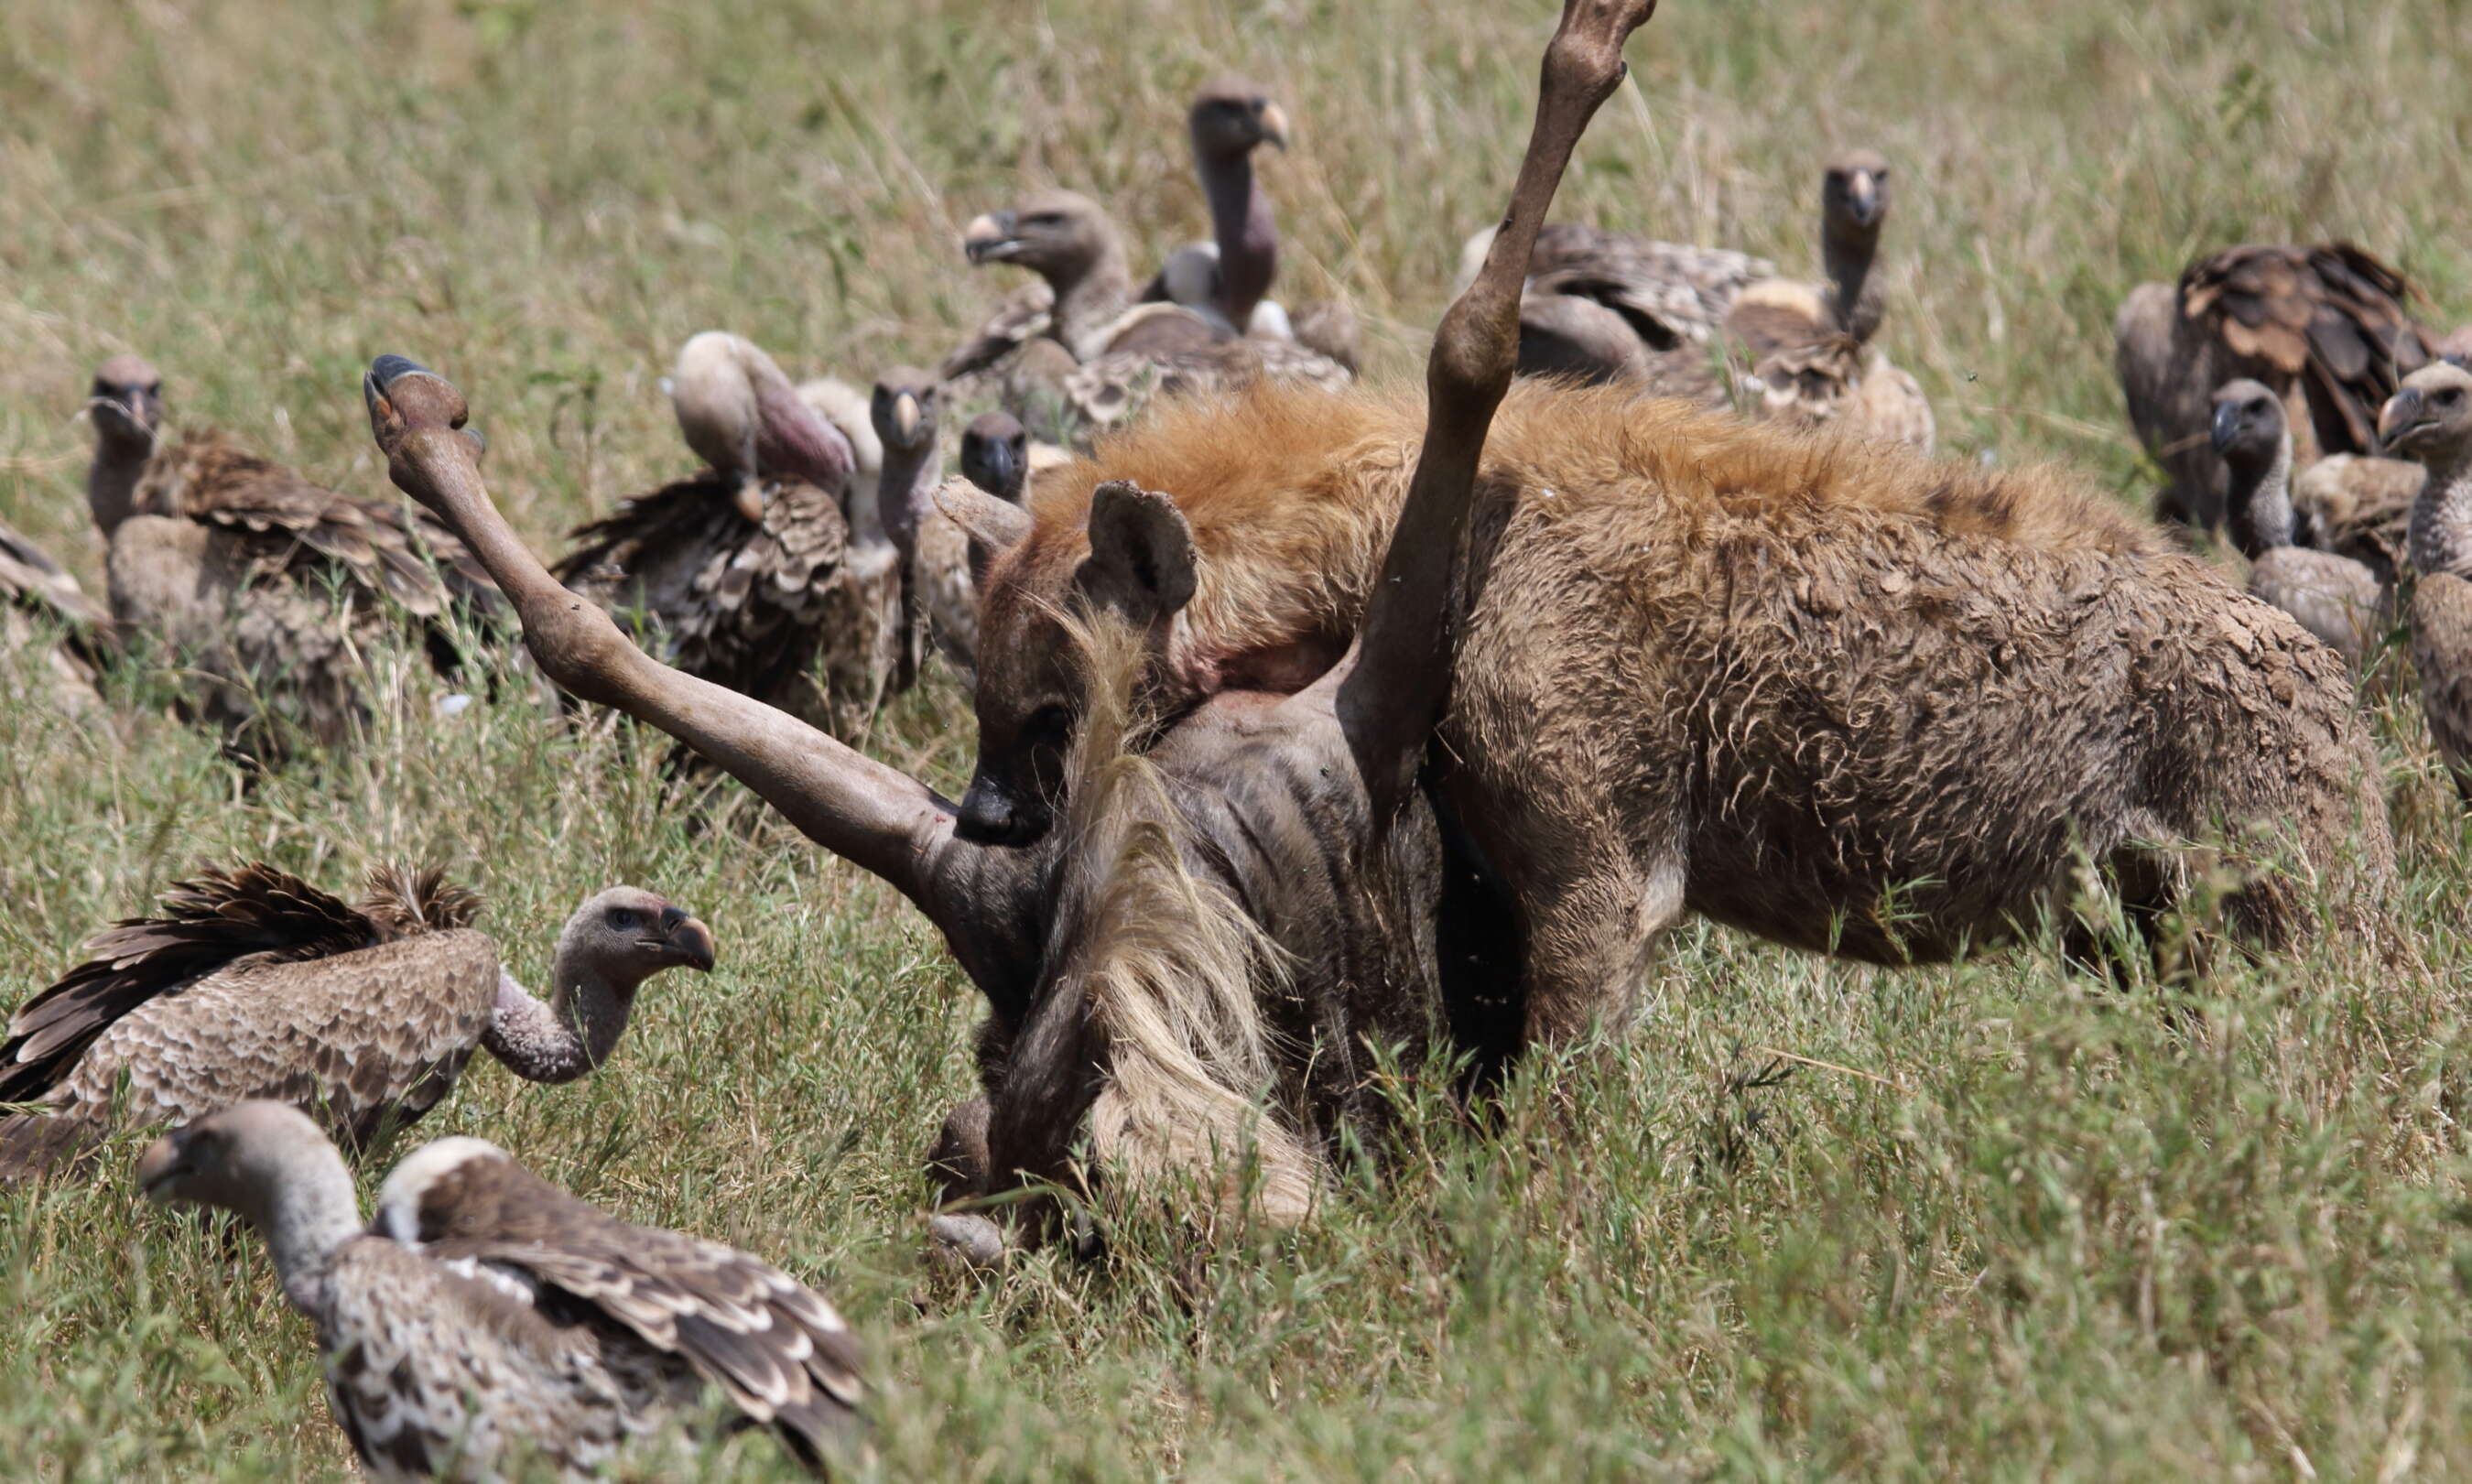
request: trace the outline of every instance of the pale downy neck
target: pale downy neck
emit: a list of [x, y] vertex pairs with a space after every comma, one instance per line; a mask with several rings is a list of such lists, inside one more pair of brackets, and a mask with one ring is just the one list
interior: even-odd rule
[[619, 1041], [630, 1018], [640, 979], [612, 974], [578, 948], [579, 923], [572, 919], [560, 938], [552, 966], [554, 986], [547, 1003], [534, 997], [502, 971], [490, 1025], [483, 1034], [483, 1046], [512, 1072], [530, 1081], [555, 1084], [573, 1080], [604, 1064]]
[[2263, 462], [2225, 460], [2229, 479], [2227, 500], [2231, 534], [2245, 555], [2253, 560], [2269, 551], [2295, 544], [2297, 521], [2289, 494], [2294, 443], [2287, 432], [2280, 439], [2272, 457]]
[[241, 1213], [264, 1237], [287, 1299], [301, 1312], [315, 1317], [323, 1307], [324, 1278], [338, 1249], [363, 1230], [351, 1175], [335, 1146], [322, 1140], [289, 1150], [281, 1177], [260, 1192], [260, 1205]]
[[1127, 310], [1131, 296], [1129, 267], [1122, 245], [1111, 226], [1104, 231], [1098, 251], [1085, 267], [1069, 280], [1049, 279], [1056, 297], [1052, 314], [1053, 335], [1082, 361], [1099, 354], [1105, 333]]
[[932, 505], [933, 493], [941, 482], [940, 445], [932, 422], [921, 425], [922, 436], [915, 447], [903, 447], [889, 439], [884, 442], [878, 498], [880, 519], [889, 537], [906, 560], [915, 555], [915, 536]]
[[2411, 510], [2408, 530], [2409, 556], [2413, 569], [2422, 576], [2445, 573], [2472, 578], [2472, 450], [2453, 452], [2429, 463], [2427, 479]]
[[1249, 150], [1215, 156], [1197, 153], [1198, 165], [1212, 217], [1214, 236], [1220, 254], [1220, 308], [1240, 334], [1275, 280], [1278, 252], [1277, 231], [1269, 195], [1259, 186]]
[[1866, 342], [1879, 326], [1883, 313], [1882, 295], [1872, 274], [1879, 234], [1878, 223], [1866, 227], [1853, 222], [1823, 217], [1823, 265], [1830, 282], [1830, 310], [1841, 331], [1860, 342]]
[[113, 436], [98, 431], [96, 449], [89, 474], [87, 492], [90, 511], [99, 530], [107, 539], [136, 509], [136, 487], [154, 448], [154, 439]]

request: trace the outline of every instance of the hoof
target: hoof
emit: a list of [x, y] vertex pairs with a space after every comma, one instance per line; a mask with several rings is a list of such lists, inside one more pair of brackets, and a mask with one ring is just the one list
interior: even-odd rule
[[938, 1213], [929, 1218], [930, 1259], [938, 1265], [966, 1275], [983, 1275], [1002, 1270], [1010, 1253], [1001, 1229], [986, 1216], [963, 1213]]

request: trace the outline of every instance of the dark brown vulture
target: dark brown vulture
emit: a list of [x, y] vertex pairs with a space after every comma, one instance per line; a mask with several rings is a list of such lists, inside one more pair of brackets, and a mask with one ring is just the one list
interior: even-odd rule
[[887, 694], [905, 685], [898, 554], [881, 532], [868, 464], [878, 450], [859, 410], [855, 428], [842, 425], [863, 403], [827, 382], [796, 388], [763, 350], [735, 335], [706, 331], [682, 346], [670, 384], [674, 409], [686, 443], [711, 462], [702, 472], [625, 503], [611, 515], [576, 529], [555, 572], [563, 584], [631, 623], [668, 664], [790, 712], [837, 736], [855, 736]]
[[2424, 464], [2428, 477], [2411, 513], [2409, 555], [2414, 576], [2409, 616], [2412, 656], [2420, 679], [2424, 712], [2438, 751], [2467, 806], [2472, 806], [2472, 373], [2448, 361], [2413, 372], [2382, 412], [2379, 428], [2385, 445]]
[[741, 1419], [772, 1428], [796, 1458], [818, 1472], [840, 1437], [855, 1430], [865, 1395], [860, 1350], [839, 1313], [816, 1292], [765, 1261], [714, 1241], [619, 1220], [531, 1175], [498, 1147], [469, 1137], [435, 1141], [403, 1159], [381, 1190], [376, 1216], [364, 1228], [348, 1166], [313, 1122], [282, 1103], [251, 1101], [211, 1115], [159, 1139], [140, 1159], [136, 1179], [151, 1200], [229, 1209], [260, 1232], [288, 1300], [315, 1324], [331, 1410], [369, 1476], [384, 1481], [492, 1480], [542, 1467], [559, 1479], [601, 1478], [611, 1464], [670, 1477], [690, 1459], [662, 1453], [660, 1432], [698, 1412], [715, 1391]]
[[2222, 524], [2227, 473], [2208, 438], [2215, 389], [2243, 378], [2261, 382], [2285, 403], [2299, 463], [2307, 464], [2328, 454], [2374, 452], [2376, 411], [2407, 375], [2434, 358], [2435, 343], [2407, 312], [2417, 294], [2400, 272], [2355, 246], [2338, 243], [2312, 247], [2251, 245], [2228, 248], [2190, 263], [2175, 285], [2142, 284], [2125, 300], [2115, 322], [2115, 364], [2129, 416], [2142, 442], [2171, 481], [2157, 502], [2157, 514], [2208, 530]]
[[422, 1116], [451, 1090], [476, 1048], [486, 1048], [518, 1075], [541, 1083], [572, 1080], [605, 1062], [621, 1037], [642, 980], [671, 966], [712, 967], [714, 941], [704, 925], [653, 893], [622, 885], [594, 896], [568, 920], [558, 940], [549, 1001], [535, 1000], [506, 975], [496, 943], [471, 927], [479, 899], [432, 873], [383, 867], [371, 873], [362, 901], [351, 905], [261, 862], [204, 873], [165, 892], [160, 916], [122, 921], [87, 942], [89, 956], [18, 1009], [0, 1047], [0, 1103], [36, 1104], [40, 1111], [0, 1118], [0, 1179], [26, 1177], [86, 1148], [116, 1126], [184, 1122], [248, 1098], [274, 1099], [311, 1111], [353, 1148]]
[[375, 640], [415, 623], [440, 673], [453, 674], [461, 663], [449, 616], [503, 613], [496, 590], [458, 539], [427, 514], [399, 500], [360, 498], [322, 488], [209, 430], [166, 446], [160, 441], [161, 376], [142, 359], [121, 355], [98, 369], [87, 405], [98, 438], [87, 489], [91, 513], [106, 541], [110, 611], [127, 632], [161, 640], [192, 678], [186, 703], [201, 718], [220, 725], [234, 754], [264, 763], [291, 753], [301, 735], [329, 747], [346, 741], [368, 717], [366, 651]]

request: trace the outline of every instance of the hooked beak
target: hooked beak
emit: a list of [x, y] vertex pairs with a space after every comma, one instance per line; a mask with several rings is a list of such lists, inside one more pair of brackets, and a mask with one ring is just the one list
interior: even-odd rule
[[192, 1172], [184, 1160], [184, 1141], [180, 1131], [175, 1130], [157, 1139], [146, 1150], [138, 1162], [136, 1177], [141, 1190], [149, 1200], [159, 1204], [173, 1199], [170, 1183]]
[[1000, 211], [977, 216], [965, 227], [963, 243], [966, 259], [973, 265], [1009, 260], [1019, 251], [1022, 242], [1017, 233], [1017, 218], [1012, 211]]
[[766, 485], [752, 474], [742, 477], [733, 498], [735, 509], [751, 525], [761, 525], [768, 502]]
[[2237, 440], [2244, 427], [2244, 421], [2239, 407], [2226, 403], [2214, 411], [2210, 431], [2210, 441], [2213, 451], [2219, 456], [2224, 454]]
[[665, 951], [684, 966], [705, 973], [711, 972], [717, 960], [717, 946], [714, 934], [706, 924], [674, 907], [663, 914], [662, 945]]
[[2426, 415], [2425, 400], [2417, 389], [2407, 388], [2399, 391], [2387, 402], [2381, 412], [2378, 427], [2379, 439], [2384, 448], [2390, 451], [2404, 446], [2423, 428], [2432, 422]]
[[1261, 139], [1284, 152], [1288, 149], [1290, 140], [1290, 121], [1284, 110], [1276, 103], [1265, 102], [1260, 108], [1258, 115]]
[[1882, 213], [1882, 201], [1876, 176], [1867, 171], [1859, 171], [1853, 177], [1849, 186], [1848, 205], [1850, 214], [1857, 224], [1867, 227], [1877, 224]]
[[896, 396], [892, 411], [892, 423], [902, 445], [907, 447], [915, 441], [922, 418], [921, 409], [917, 397], [913, 393], [905, 391]]

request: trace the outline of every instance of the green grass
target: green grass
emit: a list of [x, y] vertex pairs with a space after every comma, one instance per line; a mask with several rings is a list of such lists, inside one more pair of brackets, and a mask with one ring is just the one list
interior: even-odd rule
[[[480, 1133], [593, 1201], [757, 1249], [825, 1287], [863, 1326], [884, 1374], [875, 1472], [932, 1478], [2436, 1478], [2472, 1463], [2472, 1168], [2464, 1137], [2472, 844], [2408, 697], [2377, 714], [2405, 867], [2399, 965], [2341, 947], [2222, 973], [2196, 995], [2095, 985], [2036, 947], [1925, 973], [1859, 971], [1689, 924], [1674, 935], [1637, 1029], [1525, 1072], [1477, 1128], [1427, 1086], [1400, 1083], [1400, 1149], [1300, 1233], [1201, 1252], [1134, 1220], [1098, 1269], [1042, 1257], [983, 1292], [922, 1272], [920, 1156], [967, 1073], [975, 996], [905, 905], [740, 801], [701, 827], [661, 789], [662, 744], [503, 704], [431, 722], [426, 676], [374, 657], [407, 695], [349, 760], [312, 760], [248, 791], [139, 676], [107, 723], [0, 704], [0, 1005], [48, 982], [84, 936], [200, 860], [264, 857], [338, 885], [378, 858], [438, 859], [480, 887], [519, 977], [537, 982], [557, 923], [590, 889], [627, 878], [696, 906], [722, 935], [721, 970], [657, 981], [614, 1066], [575, 1087], [538, 1090], [482, 1065], [416, 1136]], [[933, 360], [1010, 280], [962, 269], [959, 225], [1033, 177], [1103, 195], [1152, 259], [1206, 221], [1182, 155], [1182, 99], [1224, 64], [1271, 82], [1300, 123], [1296, 150], [1267, 167], [1291, 245], [1284, 292], [1353, 295], [1373, 327], [1376, 375], [1412, 374], [1465, 232], [1499, 206], [1550, 5], [1101, 0], [661, 6], [14, 0], [0, 57], [0, 513], [100, 580], [82, 504], [83, 382], [105, 354], [138, 348], [166, 370], [176, 421], [216, 422], [345, 487], [382, 483], [354, 388], [371, 354], [413, 353], [472, 394], [501, 504], [536, 539], [686, 468], [655, 381], [687, 333], [737, 328], [804, 373]], [[1605, 109], [1560, 213], [1812, 263], [1817, 165], [1835, 142], [1869, 141], [1896, 160], [1890, 348], [1935, 397], [1954, 455], [2066, 459], [2131, 501], [2147, 489], [2108, 377], [2108, 317], [2128, 284], [2240, 238], [2350, 236], [2400, 261], [2444, 304], [2472, 303], [2456, 70], [2472, 22], [2439, 0], [2011, 6], [1671, 3], [1630, 48], [1640, 86]], [[0, 1195], [0, 1473], [68, 1479], [347, 1477], [304, 1325], [280, 1305], [256, 1244], [142, 1206], [128, 1184], [133, 1137], [85, 1184]], [[894, 706], [867, 746], [950, 788], [970, 751], [966, 707], [940, 677]], [[760, 1436], [717, 1450], [715, 1477], [788, 1476]]]

